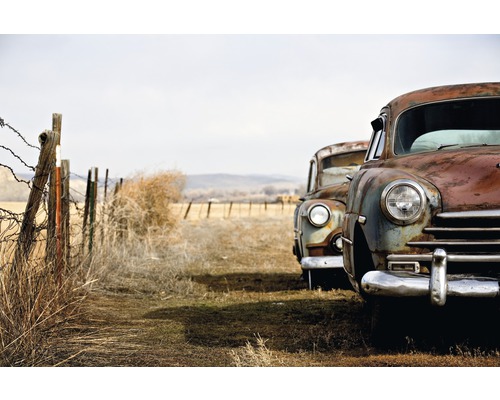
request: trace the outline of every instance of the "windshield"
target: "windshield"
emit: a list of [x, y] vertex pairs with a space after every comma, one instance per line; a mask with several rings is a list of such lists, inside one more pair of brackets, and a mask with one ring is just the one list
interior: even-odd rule
[[480, 99], [453, 101], [424, 105], [407, 111], [400, 116], [396, 129], [395, 138], [395, 154], [403, 154], [439, 150], [450, 147], [460, 147], [478, 145], [500, 145], [500, 99], [493, 98], [491, 99]]
[[364, 160], [366, 150], [335, 155], [324, 158], [321, 162], [321, 173], [319, 179], [319, 183], [321, 187], [343, 183], [347, 181], [346, 175], [357, 171]]

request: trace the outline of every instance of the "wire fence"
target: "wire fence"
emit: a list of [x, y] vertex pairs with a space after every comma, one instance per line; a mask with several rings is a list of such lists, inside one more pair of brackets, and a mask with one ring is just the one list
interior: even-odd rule
[[250, 201], [244, 202], [240, 201], [236, 202], [226, 201], [228, 202], [194, 202], [178, 203], [172, 204], [172, 211], [179, 219], [188, 220], [215, 219], [253, 218], [267, 218], [279, 216], [293, 216], [294, 211], [297, 203], [293, 202], [254, 202]]
[[[27, 162], [18, 154], [18, 150], [6, 145], [0, 145], [2, 163], [0, 163], [0, 175], [3, 181], [9, 183], [8, 187], [3, 184], [3, 191], [9, 191], [12, 198], [17, 198], [27, 196], [29, 192], [33, 190], [33, 179], [36, 167]], [[13, 262], [21, 235], [26, 214], [35, 210], [23, 209], [23, 211], [0, 208], [0, 268], [4, 268], [8, 264]], [[30, 229], [30, 237], [32, 249], [31, 258], [35, 260], [43, 258], [44, 253], [40, 244], [46, 240], [46, 235], [42, 234], [47, 228], [47, 219], [46, 200], [48, 193], [47, 188], [44, 186], [35, 188], [39, 193], [42, 200], [38, 209], [34, 212], [33, 225], [25, 229]], [[17, 130], [11, 125], [0, 118], [0, 126], [4, 138], [10, 134], [9, 140], [5, 139], [0, 142], [5, 143], [13, 143], [13, 137], [20, 146], [35, 154], [40, 153], [41, 147], [32, 144]]]
[[[15, 208], [5, 202], [0, 204], [0, 272], [8, 267], [15, 269], [17, 264], [29, 260], [31, 266], [40, 263], [53, 264], [55, 273], [60, 276], [64, 269], [69, 268], [75, 258], [80, 260], [91, 253], [95, 235], [104, 232], [96, 229], [99, 222], [98, 209], [104, 211], [108, 186], [119, 183], [109, 178], [107, 169], [104, 181], [98, 178], [98, 168], [91, 168], [86, 179], [69, 171], [69, 160], [60, 160], [61, 114], [53, 114], [52, 130], [46, 130], [38, 136], [39, 145], [32, 144], [14, 127], [0, 118], [0, 148], [1, 157], [0, 170], [1, 186], [0, 191], [1, 197], [17, 201]], [[85, 193], [70, 186], [71, 177], [78, 179], [86, 186]], [[35, 165], [26, 159], [38, 159]], [[98, 208], [99, 196], [103, 207]], [[104, 213], [99, 214], [104, 219]]]

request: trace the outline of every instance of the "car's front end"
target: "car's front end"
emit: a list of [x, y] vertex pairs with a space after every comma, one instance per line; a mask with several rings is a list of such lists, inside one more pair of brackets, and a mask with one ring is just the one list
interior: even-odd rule
[[302, 276], [311, 290], [317, 287], [329, 289], [338, 285], [345, 286], [345, 274], [343, 268], [342, 251], [343, 247], [342, 234], [342, 224], [345, 208], [345, 203], [348, 187], [348, 180], [346, 175], [356, 172], [364, 158], [367, 142], [351, 142], [327, 146], [319, 150], [313, 157], [310, 164], [307, 193], [296, 207], [294, 218], [294, 253], [301, 266]]
[[344, 220], [345, 266], [357, 290], [365, 297], [428, 297], [432, 305], [443, 306], [449, 296], [477, 298], [498, 297], [500, 291], [500, 84], [488, 85], [489, 91], [468, 96], [465, 89], [463, 97], [440, 98], [436, 101], [425, 101], [391, 117], [387, 116], [385, 152], [362, 168], [351, 185], [346, 216]]

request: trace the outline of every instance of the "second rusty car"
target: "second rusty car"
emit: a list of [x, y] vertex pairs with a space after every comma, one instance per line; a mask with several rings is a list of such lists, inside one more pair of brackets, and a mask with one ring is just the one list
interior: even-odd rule
[[295, 243], [293, 249], [302, 270], [302, 276], [311, 289], [318, 287], [325, 289], [331, 289], [338, 283], [339, 279], [346, 281], [342, 261], [342, 249], [341, 230], [348, 185], [347, 175], [351, 175], [357, 170], [364, 160], [368, 142], [356, 141], [335, 144], [323, 147], [314, 154], [310, 161], [306, 192], [295, 209], [294, 220]]
[[385, 311], [405, 299], [427, 299], [425, 303], [440, 306], [446, 305], [448, 298], [494, 298], [499, 296], [500, 266], [500, 83], [481, 83], [443, 86], [419, 90], [397, 97], [382, 108], [378, 117], [372, 122], [373, 132], [365, 162], [351, 182], [343, 227], [344, 267], [354, 287], [372, 306], [372, 328], [375, 334], [388, 334], [380, 323], [394, 317]]

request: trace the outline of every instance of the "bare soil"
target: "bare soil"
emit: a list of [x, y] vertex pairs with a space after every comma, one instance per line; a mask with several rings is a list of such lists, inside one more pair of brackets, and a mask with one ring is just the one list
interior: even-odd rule
[[[229, 220], [184, 221], [181, 230], [185, 252], [197, 252], [199, 262], [193, 262], [176, 280], [191, 284], [192, 289], [182, 293], [132, 284], [136, 280], [145, 280], [145, 274], [122, 271], [129, 283], [97, 285], [84, 303], [81, 312], [76, 319], [66, 322], [57, 338], [51, 339], [57, 351], [53, 357], [55, 365], [68, 366], [205, 367], [226, 367], [242, 365], [255, 366], [309, 367], [464, 366], [500, 366], [498, 314], [497, 304], [490, 302], [451, 302], [443, 309], [432, 309], [424, 303], [404, 304], [394, 315], [390, 338], [384, 346], [376, 345], [370, 336], [368, 307], [355, 292], [342, 288], [329, 291], [309, 290], [300, 278], [300, 268], [291, 251], [293, 232], [290, 216]], [[204, 246], [193, 246], [205, 236]], [[152, 273], [148, 279], [156, 280]]]

